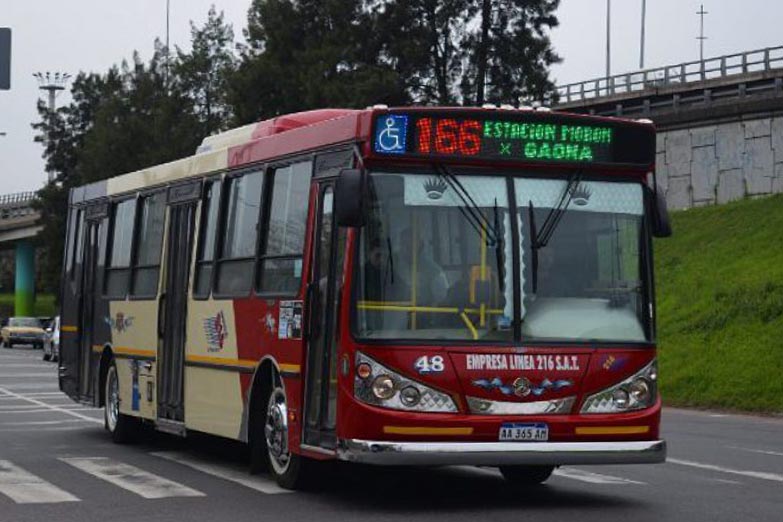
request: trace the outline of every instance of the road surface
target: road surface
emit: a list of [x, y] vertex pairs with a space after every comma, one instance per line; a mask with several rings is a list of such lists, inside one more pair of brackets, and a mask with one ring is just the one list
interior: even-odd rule
[[20, 347], [0, 350], [0, 522], [172, 521], [181, 522], [259, 521], [282, 520], [287, 522], [420, 520], [456, 522], [515, 521], [710, 521], [783, 521], [783, 420], [779, 419], [669, 409], [664, 412], [664, 434], [669, 443], [669, 462], [655, 466], [561, 467], [545, 486], [520, 490], [506, 485], [496, 470], [461, 467], [434, 469], [382, 469], [345, 465], [330, 466], [321, 473], [314, 491], [292, 493], [282, 490], [266, 477], [246, 474], [243, 445], [201, 435], [183, 440], [156, 433], [134, 446], [113, 445], [102, 427], [102, 412], [72, 402], [57, 390], [56, 364], [41, 361], [41, 351]]

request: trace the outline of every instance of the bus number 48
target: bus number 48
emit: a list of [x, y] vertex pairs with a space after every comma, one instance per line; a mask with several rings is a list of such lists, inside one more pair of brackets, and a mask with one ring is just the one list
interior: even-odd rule
[[415, 368], [420, 374], [437, 373], [444, 371], [444, 358], [441, 356], [435, 356], [431, 357], [423, 356], [417, 359], [414, 364]]

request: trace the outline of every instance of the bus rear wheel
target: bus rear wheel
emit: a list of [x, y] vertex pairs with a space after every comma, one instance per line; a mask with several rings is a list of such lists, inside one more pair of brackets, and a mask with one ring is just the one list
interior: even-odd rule
[[507, 482], [516, 485], [535, 485], [544, 483], [551, 475], [556, 467], [552, 466], [533, 466], [517, 465], [515, 466], [500, 466], [500, 471]]
[[284, 389], [276, 382], [269, 395], [263, 428], [268, 468], [269, 472], [280, 486], [287, 489], [300, 489], [305, 486], [307, 475], [306, 469], [308, 464], [305, 458], [291, 452], [288, 444], [289, 438], [287, 402]]
[[106, 429], [111, 435], [113, 442], [118, 443], [127, 443], [134, 440], [138, 426], [138, 421], [132, 417], [120, 413], [120, 398], [118, 377], [115, 363], [112, 361], [108, 369], [105, 380], [104, 411], [104, 424]]

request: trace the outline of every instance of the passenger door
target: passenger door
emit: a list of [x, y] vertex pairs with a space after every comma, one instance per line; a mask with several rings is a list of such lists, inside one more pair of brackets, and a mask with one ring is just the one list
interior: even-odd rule
[[313, 240], [311, 271], [308, 289], [308, 326], [309, 332], [306, 377], [306, 417], [304, 439], [306, 444], [332, 449], [336, 447], [335, 426], [336, 422], [337, 374], [337, 322], [345, 243], [345, 230], [334, 226], [334, 185], [330, 182], [320, 184], [319, 190], [316, 223]]
[[184, 423], [184, 372], [188, 291], [196, 208], [200, 193], [200, 182], [173, 187], [169, 190], [168, 201], [169, 215], [165, 259], [165, 281], [159, 302], [158, 331], [159, 339], [157, 360], [158, 394], [157, 415], [159, 425], [168, 422]]

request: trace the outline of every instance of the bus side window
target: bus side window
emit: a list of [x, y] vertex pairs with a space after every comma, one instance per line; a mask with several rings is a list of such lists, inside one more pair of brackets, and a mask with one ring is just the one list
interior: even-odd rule
[[271, 175], [272, 190], [265, 238], [259, 266], [259, 291], [264, 293], [285, 294], [294, 294], [299, 290], [302, 273], [302, 261], [312, 165], [309, 160], [277, 169]]
[[131, 249], [136, 207], [136, 199], [132, 198], [115, 203], [112, 208], [111, 217], [111, 236], [108, 241], [110, 248], [108, 255], [108, 263], [104, 285], [104, 294], [111, 298], [125, 298], [129, 290], [130, 282]]
[[154, 298], [157, 293], [161, 251], [162, 245], [164, 222], [166, 200], [164, 192], [159, 192], [141, 199], [140, 209], [133, 260], [131, 296]]
[[215, 240], [217, 233], [217, 225], [221, 195], [221, 182], [219, 179], [207, 182], [202, 203], [202, 212], [200, 238], [196, 261], [196, 270], [193, 294], [195, 298], [207, 298], [210, 292], [215, 252]]
[[252, 284], [253, 267], [255, 260], [257, 229], [262, 195], [263, 171], [259, 170], [237, 177], [229, 178], [226, 184], [227, 204], [224, 214], [225, 229], [221, 233], [221, 246], [217, 266], [215, 293], [226, 296], [243, 296], [250, 292]]

